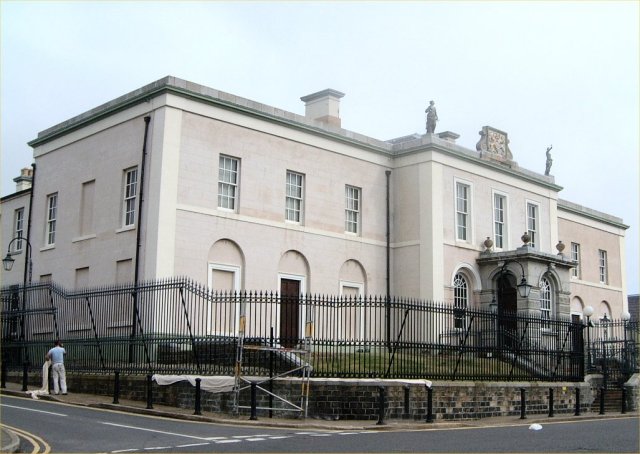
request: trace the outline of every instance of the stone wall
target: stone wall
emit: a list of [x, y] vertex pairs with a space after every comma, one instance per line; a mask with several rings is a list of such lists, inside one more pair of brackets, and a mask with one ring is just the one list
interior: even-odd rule
[[[439, 420], [477, 419], [500, 416], [519, 416], [521, 409], [521, 389], [525, 389], [526, 415], [549, 413], [549, 390], [554, 389], [554, 414], [571, 414], [575, 413], [576, 389], [580, 390], [581, 412], [588, 412], [598, 396], [598, 376], [589, 376], [590, 380], [578, 383], [568, 382], [457, 382], [437, 381], [432, 384], [433, 418]], [[379, 418], [380, 387], [384, 387], [384, 418], [425, 420], [428, 412], [428, 388], [413, 381], [364, 379], [310, 379], [310, 386], [307, 416], [315, 418], [351, 420], [375, 420]], [[167, 386], [160, 386], [153, 382], [153, 403], [184, 408], [195, 408], [195, 388], [186, 381]], [[70, 374], [67, 378], [69, 392], [114, 396], [114, 375], [103, 376]], [[201, 391], [201, 408], [203, 412], [224, 413], [233, 414], [235, 396], [233, 392], [215, 394]], [[145, 377], [120, 375], [120, 398], [146, 402], [147, 396]], [[302, 383], [297, 377], [276, 380], [273, 385], [273, 393], [298, 406], [302, 406]], [[627, 410], [636, 411], [639, 394], [637, 374], [627, 385]], [[293, 407], [284, 405], [275, 397], [273, 401], [279, 409], [273, 411], [273, 416], [279, 418], [296, 418], [302, 416], [296, 411], [290, 411]], [[240, 415], [250, 415], [251, 391], [248, 385], [240, 394]], [[257, 389], [257, 407], [270, 407], [269, 395], [262, 390]], [[29, 385], [32, 390], [41, 386], [40, 372], [32, 371], [29, 376]], [[6, 381], [21, 382], [21, 375], [11, 373]], [[269, 410], [257, 410], [257, 417], [268, 416]], [[269, 389], [269, 384], [263, 384], [264, 389]]]

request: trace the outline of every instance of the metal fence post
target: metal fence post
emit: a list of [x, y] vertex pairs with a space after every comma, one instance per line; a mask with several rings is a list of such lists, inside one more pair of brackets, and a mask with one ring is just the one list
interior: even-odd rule
[[554, 417], [554, 390], [553, 388], [549, 388], [549, 410], [548, 417]]
[[28, 363], [24, 361], [23, 365], [23, 369], [22, 386], [22, 391], [27, 391], [28, 389]]
[[621, 401], [622, 399], [621, 406], [621, 413], [623, 413], [623, 414], [627, 412], [626, 404], [627, 396], [627, 392], [626, 388], [622, 387], [622, 394]]
[[114, 391], [113, 404], [119, 404], [120, 386], [120, 373], [117, 369], [114, 373]]
[[580, 400], [580, 388], [575, 387], [575, 411], [574, 415], [576, 416], [580, 416], [581, 405]]
[[379, 393], [378, 400], [378, 409], [379, 413], [378, 418], [377, 425], [384, 425], [384, 414], [385, 394], [385, 390], [384, 386], [379, 386], [378, 389]]
[[603, 415], [604, 413], [605, 415], [605, 389], [604, 387], [600, 387], [600, 393], [599, 410], [599, 414]]
[[520, 415], [521, 413], [520, 419], [526, 419], [526, 400], [525, 395], [526, 391], [524, 387], [520, 389], [521, 404]]
[[255, 382], [251, 382], [251, 414], [249, 420], [257, 420], [257, 407], [257, 385]]
[[146, 383], [147, 393], [147, 403], [146, 408], [148, 409], [152, 409], [153, 407], [152, 400], [153, 402], [152, 387], [152, 375], [148, 374], [147, 377]]
[[1, 374], [0, 381], [0, 388], [6, 388], [6, 378], [7, 370], [6, 361], [2, 360], [0, 374]]
[[194, 415], [201, 415], [201, 378], [196, 378], [195, 381], [195, 408]]
[[433, 390], [431, 386], [430, 385], [427, 389], [427, 411], [426, 422], [429, 423], [433, 423], [434, 419], [433, 418]]

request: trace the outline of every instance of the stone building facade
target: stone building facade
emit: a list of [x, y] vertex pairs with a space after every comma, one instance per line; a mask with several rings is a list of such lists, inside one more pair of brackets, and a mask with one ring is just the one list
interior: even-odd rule
[[[514, 310], [524, 313], [580, 317], [584, 306], [593, 305], [597, 314], [617, 318], [626, 308], [624, 237], [627, 226], [618, 218], [562, 200], [556, 178], [518, 167], [505, 132], [485, 125], [475, 151], [456, 144], [458, 135], [449, 131], [381, 140], [342, 129], [339, 105], [344, 94], [330, 89], [301, 98], [307, 106], [303, 116], [173, 77], [166, 77], [43, 131], [31, 142], [36, 166], [35, 185], [2, 198], [2, 246], [5, 250], [18, 232], [17, 212], [29, 213], [29, 198], [33, 199], [30, 235], [34, 281], [50, 279], [70, 289], [185, 275], [220, 290], [276, 290], [284, 294], [398, 295], [445, 302], [459, 306]], [[11, 252], [16, 260], [14, 270], [2, 274], [3, 285], [22, 282], [26, 254], [13, 243]], [[523, 277], [532, 290], [525, 298], [516, 291]]]

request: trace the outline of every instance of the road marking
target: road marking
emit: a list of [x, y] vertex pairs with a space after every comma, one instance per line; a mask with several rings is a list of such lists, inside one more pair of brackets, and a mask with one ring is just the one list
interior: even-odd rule
[[332, 434], [325, 433], [322, 433], [318, 434], [310, 434], [310, 436], [315, 437], [328, 437], [332, 435]]
[[208, 445], [211, 443], [194, 443], [190, 444], [186, 444], [174, 446], [177, 448], [187, 447], [191, 447]]
[[65, 417], [69, 415], [59, 413], [51, 412], [23, 407], [9, 405], [5, 404], [2, 404], [3, 407], [13, 408], [18, 409], [42, 413], [58, 416], [62, 416]]
[[138, 451], [137, 447], [132, 449], [128, 449], [116, 450], [110, 452], [112, 453], [118, 453], [127, 452]]
[[176, 436], [201, 440], [208, 440], [208, 438], [189, 435], [176, 433], [157, 430], [132, 426], [113, 423], [105, 422], [101, 422], [101, 424], [130, 429], [144, 431]]
[[248, 441], [252, 441], [250, 442], [257, 441], [265, 441], [266, 439], [267, 438], [258, 437], [256, 438], [248, 438], [244, 440]]
[[[1, 426], [11, 430], [12, 431], [29, 442], [34, 447], [30, 454], [50, 454], [51, 448], [45, 440], [31, 433], [5, 424], [1, 424]], [[45, 450], [40, 451], [41, 446]]]
[[161, 447], [148, 447], [143, 449], [146, 450], [157, 450], [166, 449], [170, 449], [173, 447], [169, 446], [163, 446]]
[[291, 438], [291, 436], [270, 436], [269, 439], [274, 439], [274, 440], [278, 439], [282, 439]]
[[237, 439], [226, 439], [228, 440], [223, 440], [215, 441], [216, 444], [233, 443], [241, 442], [243, 440]]

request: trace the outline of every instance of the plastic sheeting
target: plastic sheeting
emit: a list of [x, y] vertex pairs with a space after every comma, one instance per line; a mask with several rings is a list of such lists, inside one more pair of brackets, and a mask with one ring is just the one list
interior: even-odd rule
[[235, 384], [235, 378], [228, 376], [208, 376], [186, 375], [164, 375], [156, 374], [152, 376], [152, 380], [155, 380], [158, 385], [168, 385], [182, 381], [188, 381], [192, 386], [196, 386], [196, 379], [198, 378], [202, 381], [200, 386], [202, 390], [214, 393], [228, 392], [233, 391]]

